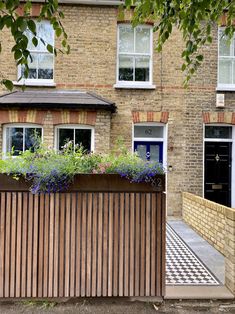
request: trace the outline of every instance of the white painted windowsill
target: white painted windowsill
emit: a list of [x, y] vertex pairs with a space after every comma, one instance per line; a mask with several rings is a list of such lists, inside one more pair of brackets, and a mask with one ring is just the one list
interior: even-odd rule
[[23, 86], [23, 85], [27, 86], [31, 86], [46, 87], [56, 87], [56, 83], [55, 82], [51, 82], [35, 81], [36, 82], [28, 81], [13, 81], [13, 84], [16, 86]]
[[221, 86], [223, 85], [219, 86], [216, 87], [216, 91], [222, 91], [220, 92], [227, 91], [234, 91], [235, 93], [235, 85], [227, 86]]
[[119, 89], [156, 89], [156, 85], [148, 84], [128, 84], [116, 83], [118, 84], [114, 84], [113, 87]]

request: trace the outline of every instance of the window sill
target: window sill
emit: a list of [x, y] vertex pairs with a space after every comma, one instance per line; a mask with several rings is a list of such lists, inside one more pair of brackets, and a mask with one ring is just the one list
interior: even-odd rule
[[13, 84], [16, 86], [23, 86], [23, 85], [27, 86], [31, 86], [46, 87], [56, 87], [56, 83], [52, 82], [34, 81], [36, 82], [24, 81], [13, 81]]
[[220, 92], [227, 91], [234, 91], [235, 93], [235, 85], [230, 85], [232, 86], [218, 86], [216, 87], [216, 91], [222, 91]]
[[152, 89], [150, 90], [156, 89], [156, 85], [148, 84], [128, 84], [116, 83], [118, 84], [114, 84], [113, 87], [119, 89]]

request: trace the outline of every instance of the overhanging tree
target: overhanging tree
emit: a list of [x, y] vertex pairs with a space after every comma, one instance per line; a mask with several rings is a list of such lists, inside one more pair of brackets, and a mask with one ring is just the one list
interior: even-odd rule
[[[37, 35], [35, 19], [31, 15], [33, 1], [29, 0], [22, 1], [16, 0], [0, 0], [0, 32], [5, 28], [9, 29], [14, 42], [12, 49], [12, 52], [17, 65], [22, 65], [24, 68], [24, 77], [28, 77], [29, 68], [28, 63], [32, 58], [28, 49], [28, 43], [29, 39], [26, 35], [26, 30], [32, 33], [32, 44], [36, 47], [40, 41], [44, 44], [49, 52], [56, 55], [58, 51], [65, 53], [69, 53], [70, 48], [67, 39], [67, 34], [63, 26], [62, 21], [64, 15], [60, 8], [57, 0], [46, 0], [41, 3], [41, 9], [37, 19], [40, 21], [44, 19], [49, 20], [55, 31], [55, 35], [60, 38], [61, 43], [60, 48], [57, 48], [48, 43]], [[13, 87], [13, 82], [4, 77], [1, 82], [6, 88], [11, 90]], [[2, 47], [0, 41], [0, 53]]]
[[231, 39], [235, 30], [235, 25], [234, 21], [235, 17], [235, 0], [125, 0], [126, 7], [133, 10], [133, 18], [132, 20], [133, 26], [150, 21], [154, 22], [154, 31], [158, 33], [156, 50], [161, 51], [164, 44], [170, 36], [174, 27], [178, 28], [181, 32], [185, 43], [185, 47], [182, 52], [183, 64], [182, 69], [186, 74], [185, 84], [187, 85], [188, 81], [200, 65], [203, 60], [203, 56], [200, 52], [201, 47], [212, 42], [212, 29], [214, 24], [221, 25], [221, 18], [224, 17], [225, 24], [224, 35]]

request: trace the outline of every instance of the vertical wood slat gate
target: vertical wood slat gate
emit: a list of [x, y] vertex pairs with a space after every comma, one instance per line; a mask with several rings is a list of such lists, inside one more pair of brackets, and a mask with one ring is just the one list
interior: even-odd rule
[[162, 192], [77, 192], [33, 195], [29, 192], [16, 192], [0, 192], [0, 298], [28, 297], [43, 298], [51, 297], [128, 296], [163, 296], [165, 285], [165, 196]]

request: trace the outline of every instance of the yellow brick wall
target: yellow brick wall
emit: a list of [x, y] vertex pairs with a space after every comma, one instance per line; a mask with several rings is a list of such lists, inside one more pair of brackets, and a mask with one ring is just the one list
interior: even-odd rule
[[183, 220], [189, 225], [199, 234], [214, 247], [225, 256], [225, 284], [235, 296], [235, 209], [223, 206], [187, 192], [182, 192], [183, 214]]
[[223, 206], [187, 192], [182, 192], [182, 202], [183, 206], [182, 210], [183, 216], [184, 221], [189, 225], [206, 240], [211, 244], [219, 251], [224, 255], [225, 251], [226, 212], [227, 207]]

